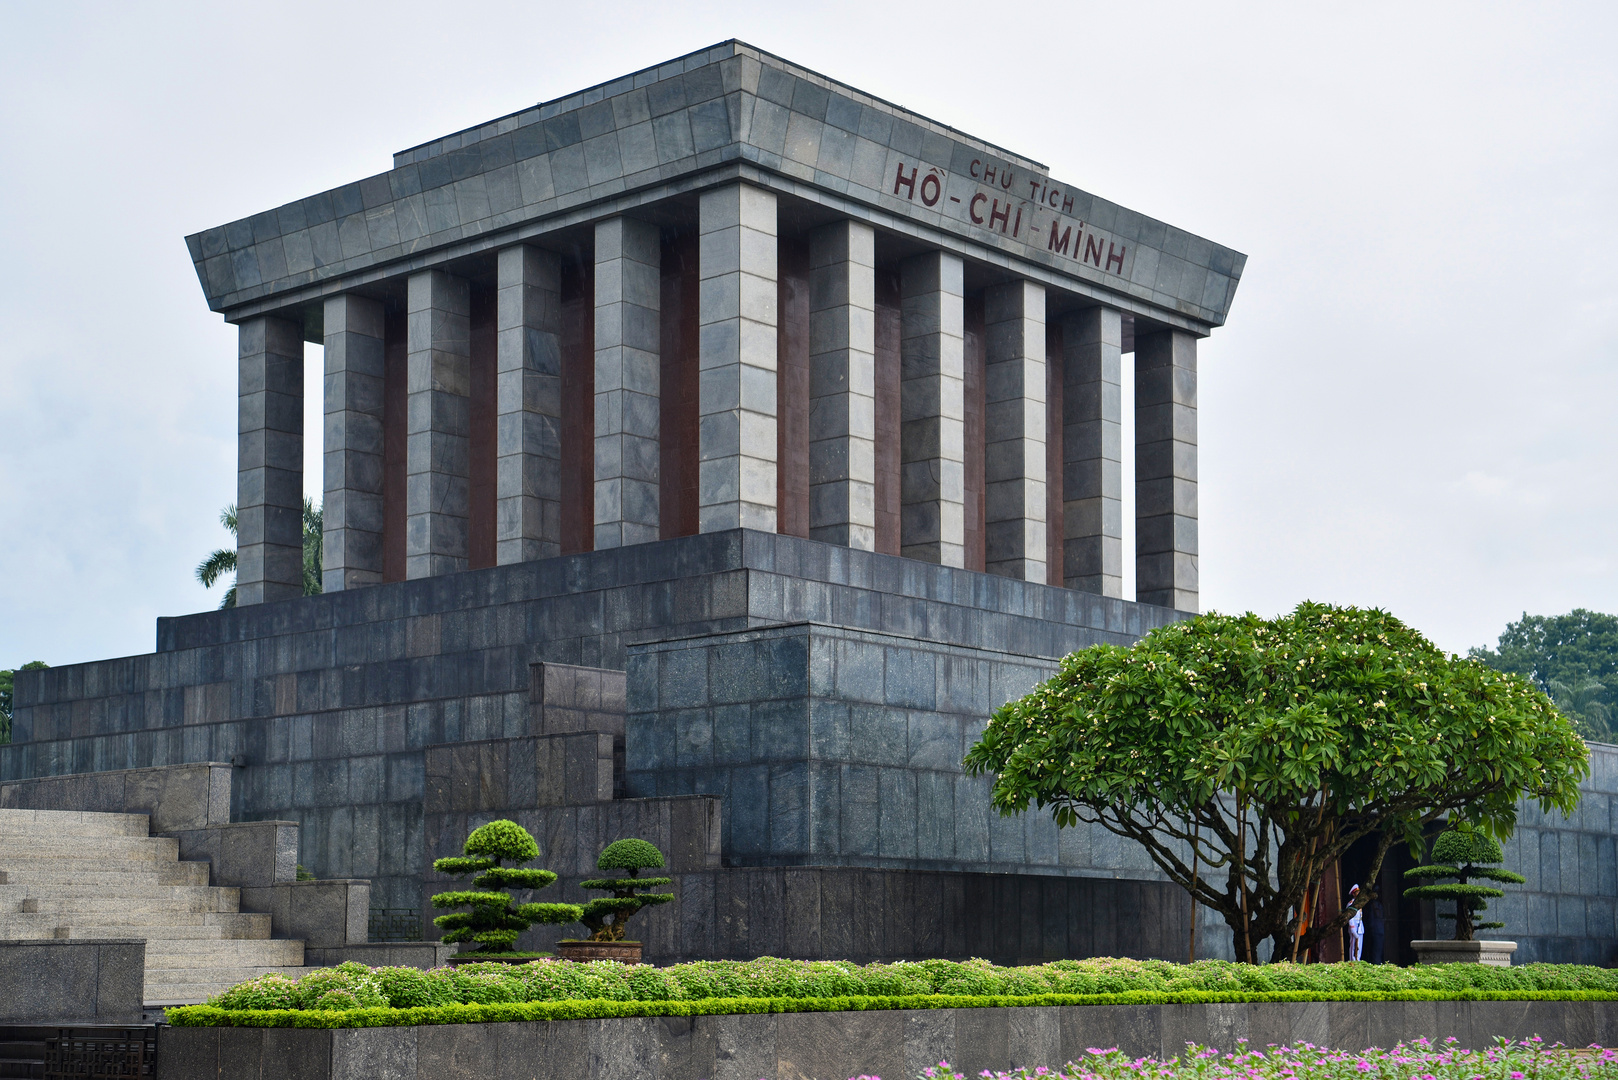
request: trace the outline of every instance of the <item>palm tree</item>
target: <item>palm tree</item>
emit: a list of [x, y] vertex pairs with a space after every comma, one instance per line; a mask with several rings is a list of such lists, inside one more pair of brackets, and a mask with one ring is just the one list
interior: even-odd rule
[[[322, 592], [323, 508], [315, 506], [310, 498], [305, 497], [302, 510], [303, 530], [303, 595], [313, 595]], [[195, 572], [198, 581], [209, 589], [226, 574], [235, 572], [237, 568], [237, 552], [233, 549], [217, 549], [198, 565]], [[238, 518], [236, 504], [230, 504], [220, 513], [220, 522], [233, 537], [238, 533]], [[234, 582], [224, 595], [219, 605], [220, 610], [236, 606], [236, 588]]]
[[1598, 698], [1606, 686], [1597, 679], [1586, 674], [1567, 681], [1553, 679], [1547, 680], [1547, 687], [1558, 709], [1574, 722], [1584, 736], [1591, 738], [1604, 739], [1611, 737], [1610, 713], [1607, 705]]
[[[198, 565], [195, 572], [198, 580], [206, 588], [211, 588], [225, 573], [233, 574], [237, 567], [237, 553], [235, 549], [217, 549]], [[237, 536], [238, 524], [236, 504], [230, 504], [220, 512], [220, 522], [233, 537]], [[220, 609], [235, 607], [236, 602], [236, 588], [233, 582], [218, 605]]]

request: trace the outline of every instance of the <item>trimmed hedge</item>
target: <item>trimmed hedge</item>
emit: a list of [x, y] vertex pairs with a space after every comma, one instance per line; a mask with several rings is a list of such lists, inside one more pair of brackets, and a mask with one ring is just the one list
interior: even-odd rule
[[1284, 992], [1144, 991], [1083, 995], [1051, 994], [1019, 996], [941, 995], [805, 998], [721, 998], [649, 1001], [573, 1000], [488, 1004], [463, 1004], [402, 1008], [235, 1010], [203, 1005], [167, 1009], [168, 1023], [174, 1026], [205, 1027], [209, 1026], [325, 1029], [634, 1017], [963, 1008], [1095, 1005], [1339, 1001], [1537, 1000], [1618, 1000], [1618, 993], [1581, 990], [1504, 991], [1453, 990], [1406, 990], [1379, 992]]
[[849, 962], [785, 960], [767, 957], [752, 961], [710, 961], [659, 967], [604, 961], [586, 963], [546, 960], [517, 965], [474, 963], [425, 971], [410, 967], [370, 968], [351, 962], [294, 979], [270, 973], [230, 988], [203, 1005], [170, 1010], [171, 1023], [243, 1023], [233, 1017], [290, 1014], [341, 1015], [340, 1023], [309, 1019], [315, 1027], [480, 1021], [406, 1019], [417, 1010], [497, 1009], [484, 1019], [545, 1019], [625, 1015], [694, 1015], [729, 1012], [844, 1010], [856, 1008], [979, 1007], [1028, 1004], [1079, 1004], [1318, 1000], [1429, 1000], [1487, 997], [1521, 999], [1570, 994], [1582, 999], [1618, 999], [1618, 970], [1568, 965], [1538, 964], [1504, 968], [1473, 964], [1428, 965], [1411, 968], [1363, 964], [1252, 966], [1205, 960], [1194, 965], [1103, 958], [1001, 968], [984, 961], [931, 960], [860, 966]]

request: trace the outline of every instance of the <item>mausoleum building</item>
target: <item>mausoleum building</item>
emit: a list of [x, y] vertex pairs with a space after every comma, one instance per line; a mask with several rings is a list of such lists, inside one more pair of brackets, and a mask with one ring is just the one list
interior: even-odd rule
[[[430, 934], [431, 859], [455, 851], [470, 825], [504, 815], [528, 825], [570, 897], [605, 841], [637, 834], [670, 851], [678, 901], [643, 916], [649, 959], [755, 955], [831, 957], [1183, 955], [1190, 904], [1137, 849], [1102, 831], [997, 815], [959, 762], [992, 709], [1034, 686], [1073, 648], [1119, 642], [1198, 610], [1197, 343], [1226, 322], [1245, 256], [1056, 178], [1041, 164], [733, 40], [397, 153], [389, 170], [186, 238], [205, 295], [239, 333], [238, 607], [159, 621], [156, 654], [17, 675], [15, 744], [0, 749], [0, 780], [231, 761], [233, 815], [299, 823], [298, 860], [319, 874], [371, 879], [372, 902]], [[303, 445], [324, 445], [324, 594], [303, 597]], [[1602, 950], [1614, 943], [1613, 911], [1564, 870], [1529, 887], [1602, 923]], [[1574, 949], [1574, 935], [1552, 927], [1518, 956]], [[304, 385], [304, 347], [324, 345], [324, 385]], [[1134, 551], [1124, 550], [1125, 484], [1134, 485]], [[323, 400], [323, 431], [303, 430], [305, 396]], [[1587, 831], [1612, 865], [1610, 829], [1591, 818]], [[1123, 380], [1133, 379], [1134, 414], [1121, 414]]]

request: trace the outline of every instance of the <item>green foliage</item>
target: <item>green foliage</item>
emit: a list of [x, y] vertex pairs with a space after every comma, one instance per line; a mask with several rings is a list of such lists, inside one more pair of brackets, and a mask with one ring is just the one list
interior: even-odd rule
[[50, 667], [44, 661], [29, 661], [16, 669], [0, 669], [0, 744], [6, 744], [11, 741], [13, 712], [15, 672], [20, 671], [44, 670]]
[[303, 865], [300, 863], [296, 864], [295, 879], [299, 881], [309, 881], [316, 880], [316, 876]]
[[522, 931], [535, 924], [564, 924], [581, 920], [583, 910], [579, 905], [529, 903], [518, 905], [504, 888], [540, 889], [555, 882], [556, 874], [543, 869], [502, 867], [502, 861], [525, 862], [538, 857], [538, 845], [530, 833], [516, 823], [502, 818], [474, 829], [463, 846], [464, 856], [440, 858], [433, 863], [435, 871], [455, 876], [473, 875], [471, 890], [450, 890], [431, 897], [433, 907], [469, 909], [435, 917], [435, 924], [446, 930], [444, 942], [478, 942], [477, 953], [509, 953]]
[[643, 908], [673, 901], [673, 893], [651, 894], [646, 890], [671, 884], [671, 878], [638, 878], [640, 869], [665, 866], [664, 856], [654, 845], [641, 839], [627, 838], [610, 843], [598, 857], [598, 868], [627, 870], [630, 876], [622, 878], [586, 879], [580, 885], [587, 890], [610, 892], [611, 896], [592, 900], [585, 905], [579, 919], [591, 932], [591, 941], [624, 941], [626, 921]]
[[1304, 603], [1284, 618], [1206, 615], [1155, 630], [1132, 647], [1098, 646], [1067, 656], [1055, 677], [997, 711], [964, 761], [969, 773], [994, 775], [993, 804], [1005, 815], [1037, 808], [1050, 811], [1060, 826], [1090, 821], [1142, 844], [1163, 872], [1226, 918], [1237, 956], [1252, 959], [1266, 936], [1283, 959], [1339, 930], [1352, 908], [1298, 934], [1306, 890], [1361, 837], [1379, 838], [1367, 878], [1374, 881], [1382, 858], [1393, 843], [1419, 844], [1426, 825], [1450, 814], [1497, 835], [1510, 835], [1521, 798], [1564, 813], [1577, 806], [1579, 781], [1589, 774], [1588, 749], [1548, 699], [1525, 680], [1445, 653], [1386, 612]]
[[1612, 720], [1618, 704], [1618, 616], [1577, 609], [1562, 616], [1530, 616], [1525, 612], [1519, 621], [1508, 624], [1493, 650], [1476, 646], [1467, 654], [1498, 670], [1527, 677], [1553, 698], [1558, 707], [1587, 738], [1611, 742], [1616, 734]]
[[598, 858], [598, 869], [623, 869], [635, 871], [642, 869], [663, 867], [665, 863], [662, 853], [652, 843], [636, 838], [627, 838], [612, 842], [603, 850]]
[[[306, 495], [302, 510], [303, 542], [302, 574], [304, 595], [314, 595], [323, 592], [322, 564], [323, 560], [323, 507], [317, 507]], [[237, 568], [237, 550], [221, 548], [214, 551], [195, 568], [196, 579], [207, 589], [228, 574], [234, 574]], [[233, 502], [221, 511], [220, 523], [234, 538], [238, 533], [238, 511]], [[221, 599], [220, 609], [236, 607], [236, 587], [233, 583]]]
[[[1570, 965], [1534, 964], [1503, 968], [1472, 964], [1428, 965], [1409, 968], [1364, 963], [1254, 966], [1207, 960], [1193, 965], [1104, 958], [1008, 968], [977, 960], [858, 965], [839, 961], [793, 961], [767, 957], [752, 961], [707, 961], [660, 968], [603, 961], [584, 963], [544, 960], [522, 965], [476, 964], [424, 972], [409, 968], [376, 968], [365, 981], [346, 964], [330, 973], [315, 972], [296, 983], [282, 975], [262, 976], [218, 995], [207, 1004], [168, 1010], [168, 1022], [178, 1026], [353, 1027], [606, 1017], [880, 1009], [1333, 1000], [1618, 1000], [1618, 970]], [[369, 987], [381, 993], [388, 1004], [335, 1012], [319, 1012], [324, 995], [342, 991], [359, 1000]]]
[[528, 831], [514, 822], [507, 820], [495, 820], [475, 829], [468, 838], [463, 849], [466, 856], [481, 856], [515, 862], [526, 862], [538, 857], [539, 852], [537, 843]]
[[[367, 1026], [395, 1023], [453, 1023], [500, 1019], [549, 1019], [622, 1015], [692, 1015], [736, 1012], [1005, 1005], [1272, 1000], [1438, 1000], [1492, 996], [1503, 999], [1579, 995], [1618, 999], [1618, 970], [1570, 965], [1534, 964], [1502, 968], [1473, 964], [1427, 965], [1409, 968], [1359, 963], [1255, 966], [1204, 960], [1193, 965], [1106, 958], [1061, 961], [1022, 967], [998, 967], [982, 960], [855, 964], [844, 961], [797, 961], [766, 957], [751, 961], [709, 961], [658, 967], [601, 961], [587, 963], [541, 960], [526, 964], [468, 964], [429, 971], [406, 968], [367, 969], [351, 964], [311, 973], [296, 983], [279, 974], [249, 980], [209, 1000], [210, 1012], [170, 1011], [170, 1023], [234, 1023], [249, 1026]], [[300, 1020], [331, 992], [345, 992], [364, 1002], [384, 998], [356, 1023]], [[467, 1006], [520, 1006], [527, 1013], [466, 1014]], [[280, 1020], [262, 1024], [252, 1017], [274, 1014]]]
[[1477, 878], [1521, 885], [1526, 879], [1518, 873], [1498, 868], [1503, 859], [1502, 849], [1494, 838], [1463, 824], [1440, 834], [1433, 843], [1430, 863], [1406, 870], [1405, 880], [1432, 880], [1455, 877], [1455, 882], [1414, 886], [1405, 890], [1406, 896], [1424, 899], [1455, 901], [1455, 913], [1440, 912], [1437, 917], [1456, 920], [1455, 940], [1474, 940], [1474, 930], [1502, 928], [1505, 924], [1500, 922], [1476, 922], [1474, 915], [1487, 908], [1487, 899], [1504, 897], [1503, 890], [1472, 883]]

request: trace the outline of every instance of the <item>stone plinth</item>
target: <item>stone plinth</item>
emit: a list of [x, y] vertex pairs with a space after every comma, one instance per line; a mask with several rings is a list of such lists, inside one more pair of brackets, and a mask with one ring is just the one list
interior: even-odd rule
[[1517, 950], [1517, 942], [1503, 941], [1412, 940], [1411, 944], [1419, 964], [1463, 963], [1475, 963], [1493, 966], [1510, 966], [1512, 954]]

